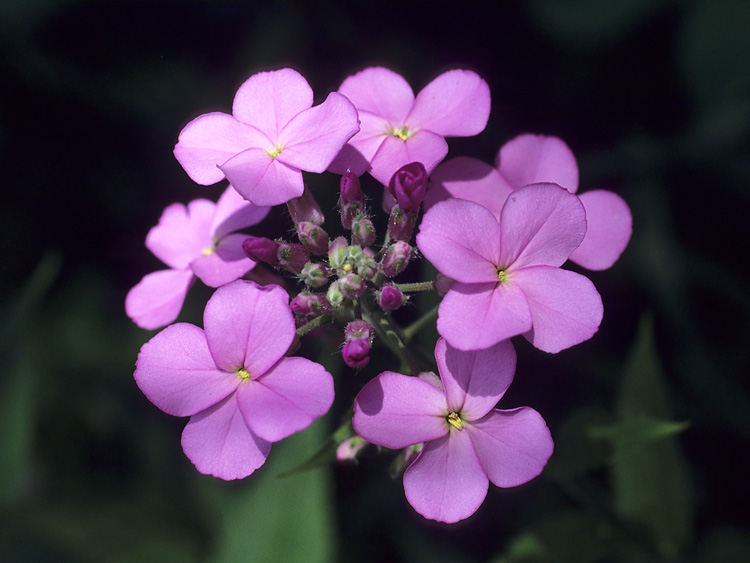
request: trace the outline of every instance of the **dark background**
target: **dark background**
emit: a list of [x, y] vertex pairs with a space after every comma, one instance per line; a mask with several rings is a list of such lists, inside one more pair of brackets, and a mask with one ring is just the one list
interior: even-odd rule
[[[346, 2], [17, 2], [0, 6], [0, 148], [2, 245], [0, 363], [0, 552], [6, 561], [480, 561], [741, 560], [750, 557], [748, 526], [750, 314], [747, 279], [750, 166], [750, 4], [740, 1], [537, 1], [520, 3]], [[178, 133], [189, 120], [208, 111], [230, 111], [235, 89], [254, 72], [292, 66], [308, 79], [319, 103], [350, 74], [377, 63], [402, 74], [416, 91], [443, 71], [458, 67], [474, 70], [489, 82], [493, 101], [489, 125], [477, 138], [449, 140], [452, 156], [471, 155], [491, 163], [501, 144], [524, 131], [561, 136], [578, 157], [582, 190], [605, 187], [626, 198], [634, 214], [634, 235], [622, 259], [609, 271], [588, 274], [602, 294], [606, 310], [601, 330], [591, 341], [551, 357], [518, 340], [519, 365], [515, 383], [499, 406], [531, 405], [545, 415], [557, 444], [549, 470], [531, 483], [509, 491], [492, 487], [477, 515], [451, 528], [425, 521], [404, 501], [402, 485], [386, 476], [391, 457], [368, 453], [357, 466], [333, 466], [284, 478], [276, 477], [311, 455], [337, 425], [335, 414], [275, 448], [266, 466], [244, 482], [226, 484], [198, 474], [179, 448], [182, 421], [163, 414], [143, 397], [131, 378], [138, 347], [152, 335], [136, 328], [123, 313], [124, 294], [145, 274], [163, 266], [142, 246], [145, 235], [168, 203], [218, 195], [220, 190], [194, 185], [171, 155]], [[357, 376], [329, 352], [318, 356], [335, 375], [341, 396], [333, 411], [345, 412], [351, 392], [393, 359], [385, 352]], [[208, 290], [193, 289], [181, 319], [199, 323]], [[322, 201], [334, 200], [335, 176], [311, 180]], [[290, 225], [276, 212], [258, 230], [284, 234]], [[302, 351], [314, 358], [318, 344], [308, 343]], [[411, 311], [430, 306], [427, 298]]]

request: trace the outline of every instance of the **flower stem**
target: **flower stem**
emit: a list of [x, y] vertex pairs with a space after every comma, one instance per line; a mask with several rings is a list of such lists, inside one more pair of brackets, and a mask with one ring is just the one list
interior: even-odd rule
[[399, 333], [399, 328], [394, 324], [389, 316], [377, 308], [371, 307], [369, 303], [364, 300], [361, 301], [362, 310], [362, 317], [370, 323], [374, 328], [376, 332], [388, 346], [402, 361], [407, 366], [413, 375], [417, 375], [421, 371], [417, 363], [409, 353], [403, 339]]
[[330, 313], [327, 313], [313, 319], [307, 323], [297, 328], [296, 331], [297, 335], [301, 337], [313, 330], [325, 322], [331, 317]]
[[436, 305], [421, 317], [407, 327], [402, 330], [402, 337], [405, 343], [409, 343], [418, 332], [427, 325], [431, 323], [437, 316], [439, 305]]
[[394, 284], [398, 289], [405, 293], [412, 292], [430, 291], [435, 289], [435, 281], [430, 281], [428, 282], [411, 283], [399, 284]]

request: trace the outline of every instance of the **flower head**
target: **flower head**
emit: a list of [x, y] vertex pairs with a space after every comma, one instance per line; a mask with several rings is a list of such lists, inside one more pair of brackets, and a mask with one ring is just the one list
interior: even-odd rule
[[174, 321], [182, 308], [187, 291], [196, 276], [210, 287], [217, 287], [241, 277], [254, 267], [256, 262], [245, 255], [242, 249], [242, 243], [246, 236], [233, 232], [258, 223], [268, 214], [269, 207], [258, 207], [246, 201], [230, 186], [216, 204], [204, 199], [194, 200], [186, 206], [177, 202], [165, 209], [157, 226], [153, 227], [146, 237], [146, 247], [171, 268], [149, 274], [130, 290], [126, 298], [125, 306], [127, 315], [141, 327], [149, 330], [162, 327]]
[[253, 282], [239, 280], [219, 288], [208, 302], [204, 314], [204, 330], [185, 322], [171, 325], [159, 333], [143, 346], [137, 360], [134, 376], [137, 384], [151, 402], [170, 415], [191, 417], [182, 434], [182, 448], [200, 472], [226, 479], [244, 478], [263, 465], [271, 449], [271, 444], [308, 427], [314, 420], [327, 412], [334, 400], [333, 378], [321, 365], [300, 357], [284, 357], [294, 339], [295, 327], [286, 292], [278, 286], [259, 286]]
[[226, 177], [244, 198], [258, 205], [276, 205], [303, 195], [304, 189], [301, 171], [320, 173], [326, 170], [341, 148], [360, 129], [356, 110], [346, 97], [334, 92], [320, 105], [313, 107], [313, 92], [306, 80], [293, 69], [282, 69], [277, 71], [256, 73], [241, 85], [234, 98], [232, 115], [216, 112], [198, 116], [181, 131], [174, 155], [191, 178], [199, 184], [210, 185]]
[[389, 448], [400, 449], [424, 442], [424, 448], [406, 470], [403, 479], [406, 497], [415, 510], [427, 518], [452, 523], [471, 516], [484, 501], [490, 481], [499, 487], [512, 487], [527, 482], [541, 473], [552, 452], [553, 442], [545, 422], [535, 410], [525, 407], [509, 410], [494, 409], [511, 383], [515, 369], [516, 357], [510, 341], [505, 341], [487, 349], [474, 352], [462, 352], [449, 346], [444, 339], [439, 339], [435, 352], [440, 378], [432, 374], [411, 377], [393, 372], [384, 372], [365, 386], [356, 397], [353, 424], [358, 435], [370, 442]]

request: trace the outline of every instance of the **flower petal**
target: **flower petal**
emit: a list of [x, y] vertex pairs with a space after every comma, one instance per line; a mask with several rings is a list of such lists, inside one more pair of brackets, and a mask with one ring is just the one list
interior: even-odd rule
[[476, 350], [490, 347], [501, 341], [526, 332], [532, 327], [532, 321], [525, 295], [517, 284], [510, 282], [503, 283], [467, 284], [456, 282], [447, 293], [440, 304], [437, 330], [452, 346], [461, 350]]
[[283, 128], [278, 137], [278, 142], [282, 150], [276, 159], [293, 168], [318, 173], [325, 171], [349, 139], [359, 131], [359, 121], [356, 108], [345, 96], [332, 91], [323, 103], [299, 113]]
[[209, 349], [217, 365], [228, 372], [244, 368], [254, 378], [258, 378], [267, 371], [281, 358], [291, 345], [295, 332], [293, 317], [288, 304], [288, 295], [279, 285], [260, 286], [251, 281], [237, 280], [219, 288], [209, 300], [204, 311], [204, 326]]
[[271, 449], [270, 443], [254, 435], [247, 426], [237, 407], [236, 396], [232, 394], [223, 401], [214, 406], [191, 417], [183, 432], [181, 441], [183, 450], [199, 472], [227, 480], [245, 478], [264, 464]]
[[259, 129], [239, 121], [230, 115], [216, 112], [200, 116], [186, 125], [181, 132], [173, 154], [192, 180], [201, 185], [210, 185], [224, 179], [224, 172], [217, 167], [239, 153], [251, 147], [260, 147], [266, 150], [273, 148], [273, 144]]
[[370, 162], [382, 143], [388, 136], [388, 123], [385, 118], [363, 110], [357, 110], [360, 122], [360, 129], [341, 150], [329, 167], [329, 171], [342, 175], [349, 170], [358, 176], [369, 170]]
[[443, 73], [432, 81], [417, 95], [413, 106], [406, 120], [406, 124], [410, 127], [419, 130], [427, 129], [445, 137], [453, 137], [474, 136], [485, 129], [489, 116], [491, 107], [490, 91], [488, 84], [474, 72], [456, 69]]
[[580, 246], [570, 255], [570, 259], [584, 267], [593, 270], [603, 270], [609, 268], [615, 263], [626, 247], [632, 234], [632, 215], [626, 202], [615, 193], [603, 190], [596, 190], [584, 193], [579, 196], [586, 210], [587, 226], [586, 234]]
[[419, 130], [405, 141], [395, 136], [387, 136], [372, 159], [370, 174], [382, 184], [387, 186], [391, 178], [401, 167], [413, 162], [421, 162], [429, 175], [448, 153], [448, 146], [443, 137], [427, 130]]
[[355, 399], [354, 414], [352, 421], [355, 431], [363, 438], [375, 444], [394, 449], [402, 448], [444, 436], [448, 432], [446, 400], [443, 392], [427, 381], [393, 372], [384, 372], [364, 386]]
[[500, 254], [500, 226], [489, 210], [475, 203], [457, 199], [450, 199], [436, 204], [425, 214], [421, 222], [417, 239], [417, 247], [433, 265], [443, 274], [455, 280], [468, 283], [492, 282], [497, 281], [497, 265]]
[[356, 107], [358, 111], [366, 111], [383, 117], [396, 128], [404, 125], [404, 121], [414, 102], [414, 94], [407, 81], [400, 75], [386, 68], [378, 67], [369, 67], [345, 79], [339, 88], [338, 92], [346, 96]]
[[448, 523], [453, 523], [464, 519], [472, 515], [484, 501], [489, 487], [489, 482], [472, 443], [468, 431], [452, 429], [448, 436], [427, 443], [417, 458], [404, 473], [404, 488], [407, 499], [414, 509], [426, 518]]
[[601, 297], [589, 279], [577, 273], [548, 266], [536, 266], [519, 270], [513, 273], [513, 279], [522, 289], [527, 298], [533, 324], [531, 331], [523, 335], [536, 347], [546, 352], [555, 353], [589, 339], [596, 333], [601, 322], [603, 311]]
[[253, 75], [241, 85], [235, 96], [233, 104], [233, 115], [240, 121], [254, 126], [263, 131], [274, 142], [277, 138], [279, 133], [290, 120], [300, 112], [311, 107], [313, 103], [313, 92], [307, 81], [297, 72], [288, 68], [269, 72], [261, 72]]
[[246, 382], [237, 391], [238, 404], [246, 422], [255, 434], [271, 442], [275, 442], [306, 428], [315, 420], [327, 412], [333, 403], [334, 389], [332, 376], [320, 365], [302, 357], [292, 357], [283, 359], [258, 379]]
[[485, 472], [494, 485], [501, 487], [513, 487], [527, 482], [540, 474], [552, 453], [554, 445], [549, 431], [544, 420], [538, 412], [528, 407], [522, 407], [512, 410], [493, 410], [482, 419], [470, 422], [465, 428], [470, 436]]
[[242, 243], [248, 236], [237, 233], [224, 238], [213, 252], [201, 255], [190, 264], [191, 271], [209, 287], [219, 287], [241, 277], [254, 267], [256, 262], [248, 258], [242, 250]]
[[162, 327], [173, 322], [178, 316], [182, 308], [188, 290], [194, 278], [192, 271], [188, 269], [181, 270], [172, 269], [158, 271], [147, 275], [135, 286], [128, 292], [125, 302], [125, 309], [127, 314], [139, 327], [150, 330]]
[[561, 266], [580, 244], [586, 232], [586, 212], [578, 197], [555, 184], [534, 184], [514, 191], [508, 198], [503, 209], [500, 222], [502, 234], [500, 259], [502, 264], [513, 269], [536, 265]]
[[298, 169], [292, 168], [272, 157], [263, 149], [249, 149], [235, 156], [220, 167], [234, 188], [246, 199], [257, 206], [271, 206], [286, 202], [302, 195], [304, 191], [302, 174]]
[[235, 390], [240, 380], [233, 374], [220, 370], [213, 360], [207, 346], [203, 330], [193, 325], [185, 323], [179, 323], [168, 327], [156, 335], [142, 347], [137, 360], [134, 376], [137, 384], [149, 400], [166, 413], [176, 416], [190, 416], [216, 404]]
[[462, 419], [473, 420], [481, 418], [493, 408], [504, 394], [513, 380], [516, 364], [516, 354], [510, 340], [504, 340], [495, 345], [485, 349], [474, 351], [460, 351], [450, 346], [442, 337], [436, 344], [435, 355], [445, 390], [449, 410], [460, 412]]
[[497, 169], [477, 159], [469, 157], [458, 157], [444, 162], [437, 167], [431, 176], [429, 187], [424, 203], [425, 210], [430, 209], [435, 203], [451, 198], [458, 198], [474, 202], [488, 209], [499, 220], [503, 206], [512, 189]]
[[164, 209], [158, 224], [150, 230], [146, 238], [145, 245], [151, 252], [171, 268], [180, 269], [187, 268], [188, 264], [205, 249], [211, 247], [212, 241], [210, 226], [215, 210], [215, 204], [205, 199], [198, 199], [190, 202], [187, 207], [179, 203], [173, 204]]
[[267, 215], [270, 210], [269, 206], [257, 206], [251, 203], [241, 196], [231, 184], [224, 192], [217, 202], [213, 219], [211, 225], [211, 231], [215, 239], [220, 239], [235, 231], [260, 223]]
[[499, 151], [496, 161], [499, 170], [515, 189], [531, 184], [540, 183], [556, 183], [572, 193], [576, 193], [578, 188], [579, 174], [576, 160], [570, 148], [559, 138], [530, 134], [523, 134], [506, 143]]

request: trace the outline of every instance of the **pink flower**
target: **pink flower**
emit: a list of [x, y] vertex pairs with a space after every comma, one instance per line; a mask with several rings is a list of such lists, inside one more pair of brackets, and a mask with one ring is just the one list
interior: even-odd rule
[[341, 148], [359, 129], [356, 109], [343, 95], [334, 92], [320, 105], [313, 107], [313, 92], [306, 80], [293, 69], [282, 69], [277, 71], [256, 73], [240, 86], [234, 98], [233, 115], [216, 112], [203, 115], [190, 122], [181, 132], [173, 153], [191, 178], [199, 184], [211, 185], [226, 177], [243, 197], [257, 205], [276, 205], [303, 195], [304, 189], [301, 171], [320, 173], [326, 170]]
[[216, 204], [204, 199], [196, 199], [186, 206], [176, 202], [165, 209], [158, 223], [147, 235], [145, 246], [157, 257], [170, 267], [147, 275], [129, 291], [125, 303], [126, 313], [140, 327], [151, 330], [167, 325], [176, 319], [183, 305], [187, 291], [197, 275], [209, 287], [218, 287], [244, 275], [255, 266], [255, 261], [247, 258], [242, 249], [242, 243], [248, 236], [232, 232], [259, 223], [268, 213], [269, 207], [258, 207], [242, 199], [230, 185]]
[[470, 201], [454, 198], [434, 204], [424, 216], [417, 239], [418, 248], [441, 273], [456, 281], [445, 294], [439, 308], [438, 331], [453, 346], [462, 350], [482, 349], [521, 333], [536, 347], [547, 352], [556, 352], [588, 339], [597, 331], [602, 317], [602, 301], [594, 286], [585, 276], [559, 268], [580, 244], [586, 231], [585, 211], [578, 197], [554, 184], [534, 184], [515, 191], [505, 201], [499, 220], [487, 208]]
[[404, 165], [414, 162], [421, 162], [429, 175], [449, 151], [444, 137], [472, 136], [481, 132], [486, 126], [490, 111], [490, 94], [488, 84], [472, 71], [452, 70], [444, 73], [431, 82], [415, 97], [411, 88], [403, 77], [386, 68], [372, 66], [344, 80], [338, 91], [352, 101], [357, 108], [361, 122], [361, 130], [347, 144], [329, 169], [341, 175], [348, 170], [360, 175], [367, 171], [386, 187], [395, 172]]
[[177, 323], [164, 329], [143, 346], [137, 360], [134, 376], [138, 385], [149, 400], [167, 414], [191, 417], [182, 434], [182, 448], [200, 472], [228, 480], [246, 477], [263, 465], [271, 449], [271, 444], [308, 427], [312, 421], [328, 412], [334, 397], [333, 378], [321, 365], [300, 357], [284, 357], [295, 336], [294, 320], [288, 305], [288, 294], [278, 286], [259, 286], [253, 282], [239, 280], [219, 288], [209, 300], [204, 313], [204, 330], [188, 323]]
[[475, 512], [485, 499], [490, 481], [498, 487], [511, 487], [525, 483], [541, 473], [553, 450], [551, 435], [542, 417], [530, 407], [502, 410], [493, 408], [509, 387], [515, 370], [516, 356], [510, 341], [502, 342], [490, 348], [474, 352], [462, 352], [449, 346], [444, 339], [439, 339], [434, 351], [441, 379], [431, 373], [413, 377], [391, 372], [382, 373], [363, 388], [355, 400], [353, 428], [366, 441], [394, 449], [404, 448], [424, 442], [424, 448], [406, 470], [403, 479], [406, 498], [419, 514], [430, 519], [451, 523], [467, 518]]
[[[488, 208], [498, 217], [507, 197], [512, 191], [529, 184], [544, 182], [555, 183], [576, 194], [578, 187], [578, 167], [573, 153], [563, 141], [555, 137], [528, 134], [524, 134], [506, 143], [499, 151], [495, 168], [473, 158], [461, 157], [446, 162], [436, 169], [432, 177], [432, 184], [425, 203], [425, 208], [449, 197], [456, 197], [473, 201]], [[568, 258], [589, 270], [603, 270], [613, 266], [626, 247], [632, 234], [632, 215], [626, 202], [612, 191], [594, 190], [579, 195], [586, 211], [587, 229], [583, 242]]]

